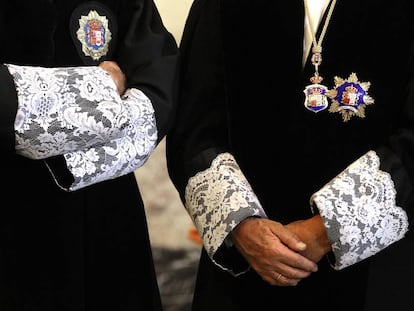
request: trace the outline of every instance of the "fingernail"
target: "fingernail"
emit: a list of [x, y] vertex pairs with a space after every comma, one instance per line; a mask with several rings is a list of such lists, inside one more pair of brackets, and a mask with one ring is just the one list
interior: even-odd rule
[[304, 249], [306, 248], [306, 244], [302, 242], [298, 242], [298, 244], [297, 244], [299, 248]]

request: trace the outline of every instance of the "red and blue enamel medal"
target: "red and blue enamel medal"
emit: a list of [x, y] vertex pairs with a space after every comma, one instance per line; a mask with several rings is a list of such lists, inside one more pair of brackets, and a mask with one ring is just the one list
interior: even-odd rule
[[91, 10], [87, 16], [82, 16], [79, 20], [79, 28], [77, 32], [77, 37], [82, 45], [82, 50], [85, 56], [89, 56], [95, 60], [99, 60], [103, 56], [107, 54], [108, 50], [108, 46], [112, 36], [111, 32], [108, 25], [108, 19], [104, 16], [99, 15], [95, 10]]
[[347, 80], [339, 77], [334, 77], [335, 89], [327, 91], [327, 96], [333, 101], [329, 109], [329, 112], [339, 112], [342, 116], [344, 122], [349, 121], [352, 116], [357, 116], [361, 118], [365, 118], [365, 107], [374, 103], [374, 99], [367, 93], [370, 86], [370, 82], [359, 82], [356, 73], [351, 73]]
[[333, 90], [329, 90], [324, 86], [319, 83], [323, 80], [319, 73], [318, 69], [322, 62], [322, 42], [334, 9], [337, 0], [331, 0], [329, 10], [320, 34], [319, 40], [316, 40], [315, 32], [307, 0], [304, 0], [305, 16], [308, 23], [308, 28], [311, 34], [313, 44], [311, 62], [315, 69], [314, 76], [309, 80], [313, 83], [305, 87], [304, 91], [305, 95], [305, 100], [304, 104], [307, 109], [316, 112], [321, 111], [328, 107], [328, 97], [332, 102], [329, 108], [330, 113], [339, 112], [342, 116], [343, 122], [348, 122], [352, 116], [357, 116], [361, 118], [365, 118], [365, 107], [374, 103], [374, 99], [368, 95], [368, 90], [370, 86], [370, 82], [359, 82], [356, 73], [351, 73], [347, 80], [336, 76], [334, 79], [335, 86]]
[[320, 83], [322, 81], [322, 77], [318, 76], [313, 76], [310, 80], [313, 84], [306, 86], [303, 92], [305, 93], [305, 100], [304, 104], [307, 109], [316, 113], [325, 109], [328, 107], [328, 100], [326, 94], [328, 92], [328, 88]]

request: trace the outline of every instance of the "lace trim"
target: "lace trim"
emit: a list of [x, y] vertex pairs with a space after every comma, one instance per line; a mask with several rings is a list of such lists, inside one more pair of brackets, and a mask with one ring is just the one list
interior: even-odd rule
[[150, 101], [141, 91], [134, 89], [128, 89], [123, 97], [123, 101], [131, 120], [129, 126], [125, 128], [125, 136], [113, 141], [109, 142], [104, 146], [87, 150], [70, 153], [64, 155], [68, 167], [75, 179], [69, 190], [73, 191], [102, 181], [115, 178], [132, 172], [143, 165], [148, 159], [154, 150], [157, 144], [157, 133], [154, 110]]
[[16, 153], [34, 159], [42, 159], [57, 155], [64, 155], [68, 168], [76, 180], [68, 190], [75, 190], [105, 180], [124, 175], [143, 165], [156, 146], [157, 140], [157, 132], [155, 114], [151, 101], [138, 89], [128, 89], [122, 98], [118, 95], [116, 87], [109, 74], [100, 67], [83, 67], [49, 68], [11, 65], [7, 66], [15, 81], [19, 105], [15, 122], [16, 144]]
[[396, 193], [392, 179], [388, 173], [379, 170], [380, 160], [374, 151], [370, 151], [356, 161], [340, 174], [312, 196], [311, 203], [315, 204], [324, 220], [330, 241], [333, 243], [332, 248], [336, 262], [332, 265], [335, 269], [339, 270], [356, 263], [375, 254], [403, 237], [408, 230], [408, 219], [404, 210], [396, 205], [395, 199]]
[[210, 168], [196, 174], [194, 177], [190, 178], [185, 191], [186, 207], [190, 216], [193, 220], [203, 240], [204, 246], [212, 260], [218, 249], [224, 242], [228, 235], [240, 221], [250, 216], [259, 216], [266, 217], [265, 213], [262, 208], [259, 201], [232, 155], [227, 153], [224, 153], [217, 156], [212, 163]]
[[[116, 87], [109, 74], [98, 66], [81, 67], [49, 68], [11, 65], [7, 66], [14, 79], [18, 97], [18, 109], [15, 121], [16, 145], [16, 150], [19, 154], [34, 159], [41, 159], [66, 153], [104, 145], [109, 141], [125, 136], [133, 122], [130, 109], [117, 93]], [[142, 95], [141, 100], [148, 102]]]

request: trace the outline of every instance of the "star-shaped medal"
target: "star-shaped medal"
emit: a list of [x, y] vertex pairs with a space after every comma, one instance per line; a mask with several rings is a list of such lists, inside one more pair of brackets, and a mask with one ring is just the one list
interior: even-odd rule
[[357, 116], [361, 118], [365, 118], [365, 108], [366, 106], [374, 103], [374, 99], [368, 95], [368, 90], [370, 86], [370, 82], [359, 82], [356, 74], [352, 72], [346, 80], [339, 77], [334, 77], [335, 89], [327, 91], [327, 96], [333, 101], [329, 109], [329, 112], [339, 112], [342, 116], [344, 122], [348, 122], [353, 115]]

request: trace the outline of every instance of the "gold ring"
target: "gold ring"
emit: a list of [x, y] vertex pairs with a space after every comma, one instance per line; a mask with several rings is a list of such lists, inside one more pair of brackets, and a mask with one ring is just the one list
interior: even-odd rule
[[277, 275], [276, 280], [279, 281], [283, 276], [283, 275], [277, 272], [276, 271]]

